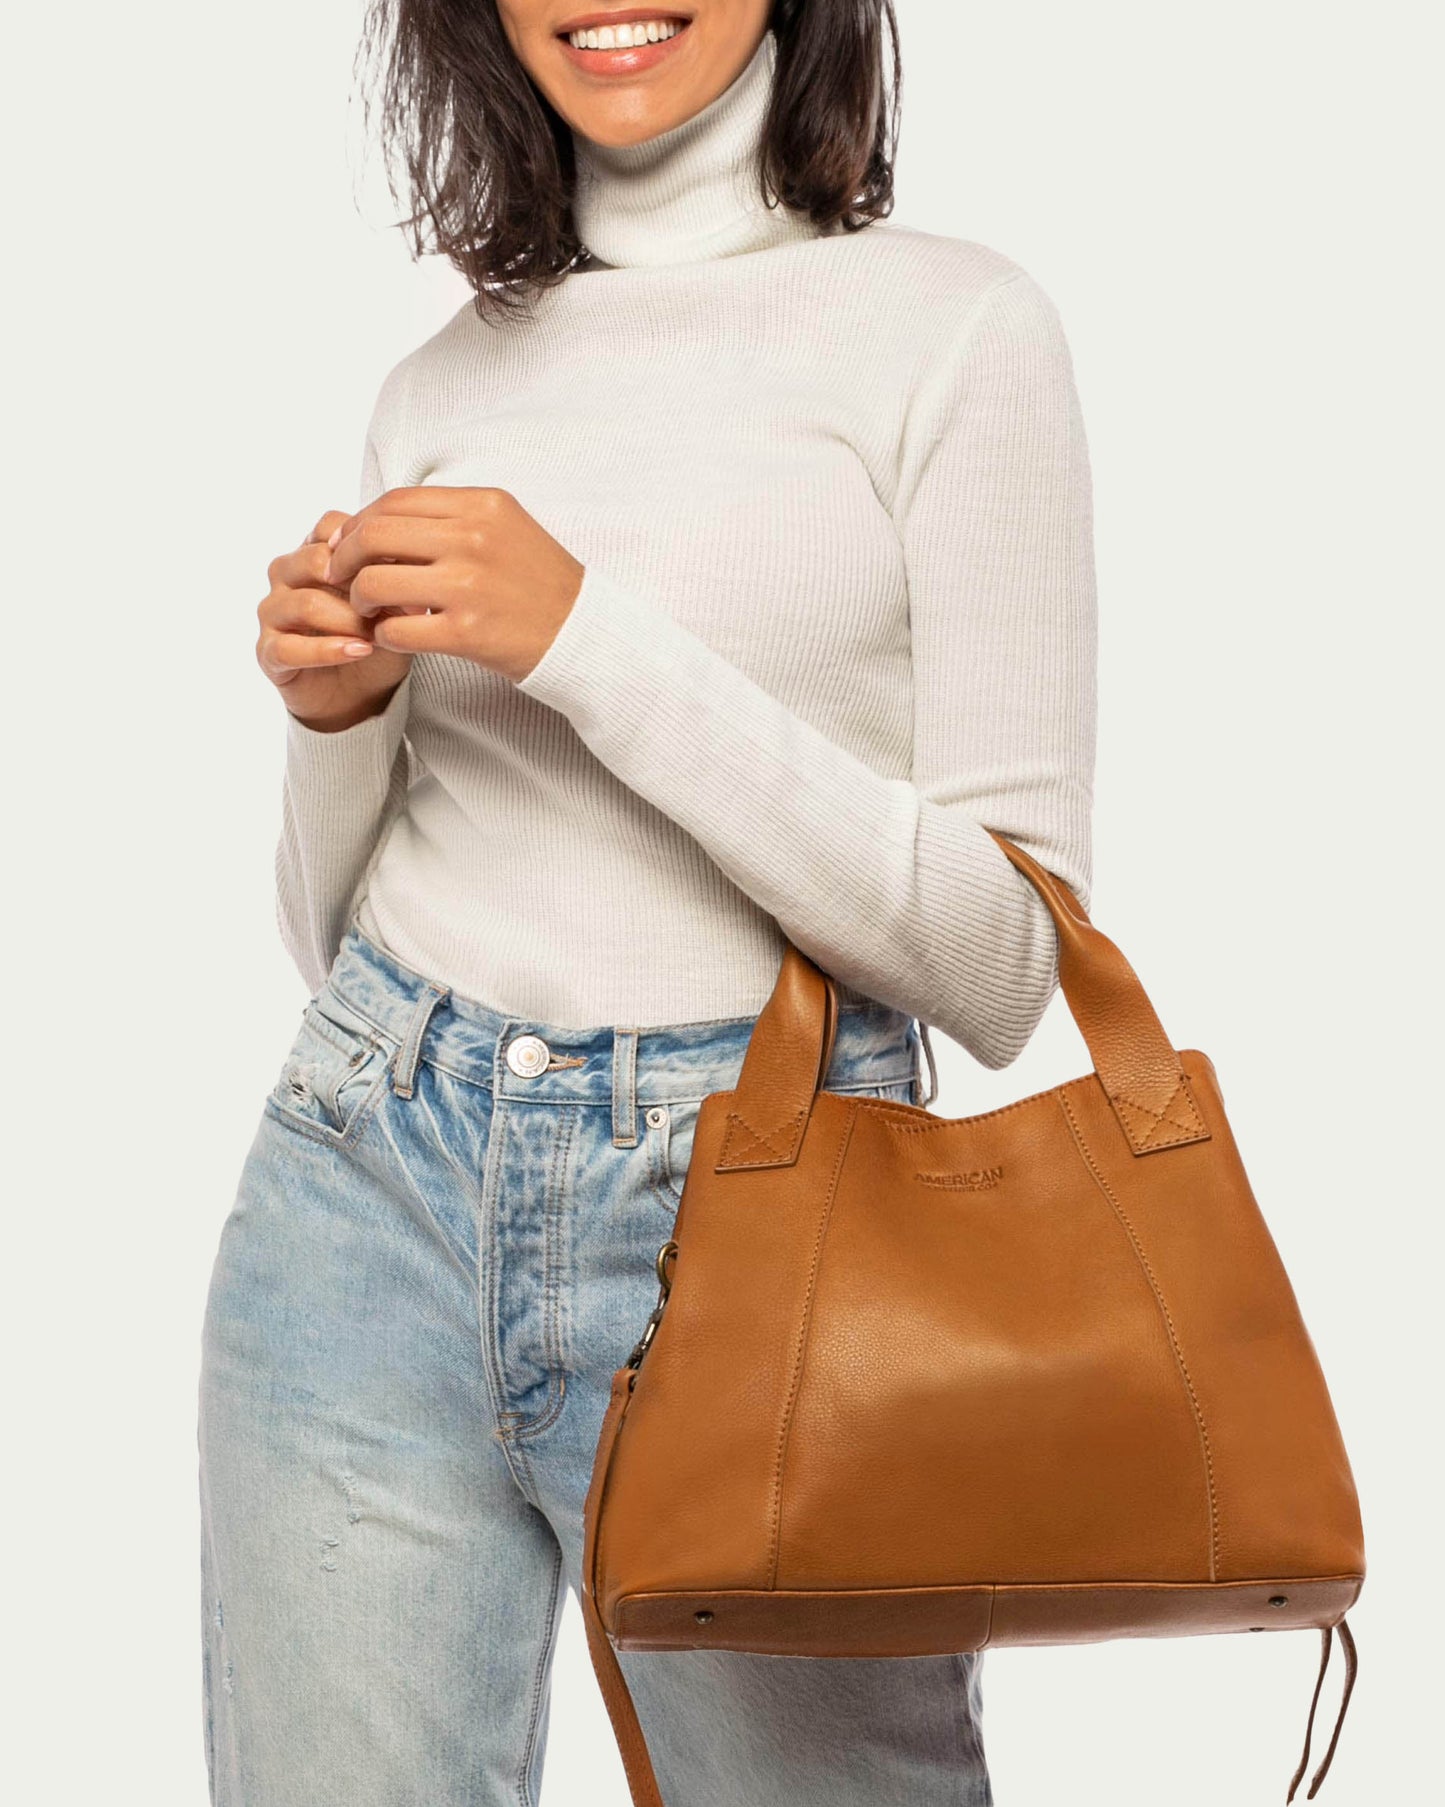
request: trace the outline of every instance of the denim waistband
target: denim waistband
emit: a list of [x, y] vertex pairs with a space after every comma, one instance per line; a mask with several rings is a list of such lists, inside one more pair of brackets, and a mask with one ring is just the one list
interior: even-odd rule
[[[329, 994], [399, 1046], [403, 1070], [411, 1070], [419, 1057], [505, 1097], [543, 1102], [613, 1104], [623, 1094], [641, 1104], [696, 1098], [735, 1086], [756, 1018], [750, 1015], [647, 1027], [614, 1024], [580, 1029], [507, 1014], [456, 993], [413, 969], [376, 944], [353, 921], [318, 997]], [[922, 1076], [918, 1021], [900, 1009], [872, 1002], [842, 1004], [824, 1090], [891, 1084]], [[541, 1069], [519, 1072], [507, 1061], [508, 1050], [523, 1037], [536, 1038], [518, 1053], [532, 1056], [522, 1066]]]

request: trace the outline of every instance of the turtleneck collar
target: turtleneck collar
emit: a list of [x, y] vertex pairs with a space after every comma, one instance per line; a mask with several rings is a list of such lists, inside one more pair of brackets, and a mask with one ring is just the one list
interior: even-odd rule
[[771, 92], [777, 41], [769, 28], [748, 63], [725, 90], [698, 113], [668, 131], [629, 146], [605, 147], [573, 131], [577, 170], [574, 217], [579, 235], [596, 262], [611, 267], [666, 265], [726, 256], [820, 235], [808, 217], [779, 204], [768, 210], [758, 194], [755, 160]]

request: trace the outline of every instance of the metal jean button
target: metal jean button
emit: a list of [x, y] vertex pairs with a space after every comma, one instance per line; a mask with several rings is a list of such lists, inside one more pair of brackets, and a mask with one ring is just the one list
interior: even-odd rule
[[551, 1052], [545, 1041], [537, 1035], [525, 1034], [518, 1037], [507, 1046], [505, 1058], [510, 1069], [521, 1077], [533, 1077], [545, 1070], [551, 1058]]

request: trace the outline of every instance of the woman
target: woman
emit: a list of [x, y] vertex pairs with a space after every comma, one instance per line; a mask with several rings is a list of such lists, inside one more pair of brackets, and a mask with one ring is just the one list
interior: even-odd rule
[[[570, 0], [416, 0], [398, 10], [388, 90], [418, 205], [475, 296], [386, 376], [369, 426], [359, 510], [329, 513], [271, 568], [257, 655], [290, 712], [278, 907], [284, 939], [314, 994], [261, 1121], [219, 1249], [205, 1319], [200, 1421], [207, 1724], [213, 1799], [230, 1807], [473, 1807], [538, 1799], [557, 1612], [579, 1577], [584, 1495], [609, 1383], [649, 1313], [703, 1095], [732, 1085], [788, 936], [838, 980], [843, 1009], [826, 1087], [919, 1101], [928, 1021], [996, 1069], [1024, 1048], [1057, 983], [1053, 925], [986, 830], [1008, 834], [1089, 900], [1095, 641], [1089, 466], [1069, 355], [1053, 305], [1022, 268], [995, 250], [890, 223], [893, 92], [883, 79], [889, 0], [690, 0], [684, 11], [569, 10]], [[977, 1657], [816, 1661], [693, 1651], [622, 1657], [669, 1807], [988, 1803]]]

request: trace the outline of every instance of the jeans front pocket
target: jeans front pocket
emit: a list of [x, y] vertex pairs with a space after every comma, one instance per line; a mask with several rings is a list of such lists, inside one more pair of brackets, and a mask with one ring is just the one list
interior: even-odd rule
[[702, 1102], [701, 1098], [650, 1105], [643, 1113], [652, 1188], [670, 1219], [675, 1215], [680, 1201]]
[[350, 1139], [365, 1121], [386, 1080], [394, 1050], [390, 1042], [325, 986], [305, 1007], [296, 1037], [265, 1104], [286, 1123], [327, 1141], [339, 1143]]
[[[651, 1188], [671, 1219], [679, 1206], [692, 1150], [702, 1099], [694, 1099], [655, 1104], [643, 1111]], [[844, 1095], [877, 1098], [916, 1106], [921, 1092], [916, 1074], [883, 1082], [845, 1083], [835, 1088]]]
[[843, 1090], [852, 1093], [861, 1099], [889, 1099], [896, 1104], [917, 1104], [922, 1090], [915, 1072], [907, 1079], [892, 1079], [877, 1086], [844, 1086]]
[[916, 1074], [903, 1079], [857, 1086], [846, 1085], [838, 1088], [843, 1094], [888, 1100], [915, 1105], [919, 1103], [920, 1088]]

